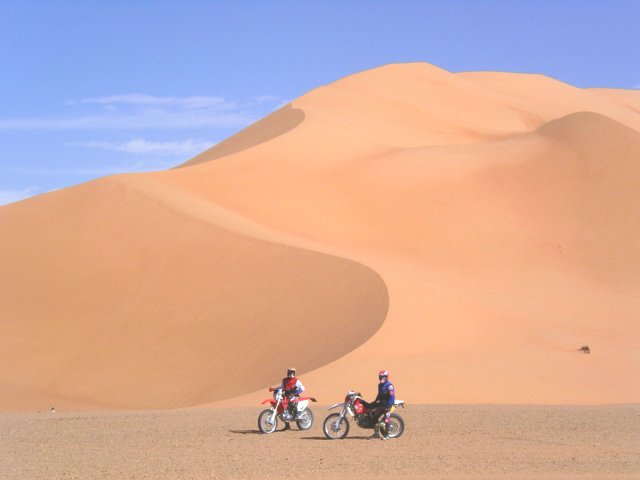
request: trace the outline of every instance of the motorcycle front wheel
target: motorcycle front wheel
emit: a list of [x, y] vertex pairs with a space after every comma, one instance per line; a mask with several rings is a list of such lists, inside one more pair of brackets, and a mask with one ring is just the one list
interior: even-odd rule
[[296, 421], [296, 424], [299, 430], [308, 430], [312, 427], [313, 423], [313, 415], [310, 409], [304, 409], [299, 415]]
[[404, 431], [404, 421], [399, 415], [391, 413], [387, 426], [388, 438], [397, 438], [401, 436]]
[[331, 439], [340, 439], [345, 438], [349, 431], [349, 422], [347, 418], [343, 417], [340, 419], [340, 413], [334, 413], [327, 416], [324, 422], [323, 427], [323, 431], [326, 438]]
[[273, 433], [276, 429], [278, 424], [278, 416], [276, 415], [272, 423], [273, 410], [269, 409], [265, 409], [259, 414], [258, 423], [258, 427], [261, 432], [265, 434]]

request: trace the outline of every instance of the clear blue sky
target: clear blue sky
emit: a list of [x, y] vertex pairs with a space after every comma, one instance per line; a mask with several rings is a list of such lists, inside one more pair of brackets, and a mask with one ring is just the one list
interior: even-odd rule
[[487, 70], [542, 73], [580, 87], [640, 88], [640, 0], [581, 0], [315, 1], [234, 1], [0, 0], [0, 204], [113, 173], [161, 169], [180, 163], [309, 90], [349, 74], [388, 63], [424, 60], [451, 71]]

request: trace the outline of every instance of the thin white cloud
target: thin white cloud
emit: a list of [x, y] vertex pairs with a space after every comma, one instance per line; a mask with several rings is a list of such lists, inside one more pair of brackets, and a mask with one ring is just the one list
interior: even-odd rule
[[235, 104], [231, 102], [227, 102], [223, 97], [209, 96], [175, 97], [161, 97], [135, 93], [133, 94], [128, 94], [89, 98], [80, 100], [78, 103], [85, 104], [91, 104], [114, 105], [118, 104], [129, 105], [150, 105], [179, 106], [187, 108], [192, 108], [223, 107], [227, 109], [233, 109]]
[[71, 167], [19, 167], [6, 169], [7, 172], [22, 175], [54, 177], [74, 176], [87, 177], [97, 177], [116, 174], [129, 173], [166, 169], [175, 166], [176, 161], [160, 161], [154, 158], [153, 161], [139, 161], [124, 164], [122, 163], [92, 167], [75, 166]]
[[272, 96], [258, 97], [249, 102], [239, 103], [228, 101], [221, 97], [205, 96], [179, 97], [160, 97], [136, 93], [128, 94], [89, 98], [66, 103], [74, 110], [81, 109], [82, 113], [75, 111], [54, 117], [0, 118], [0, 130], [42, 130], [147, 129], [235, 128], [242, 127], [254, 122], [264, 115], [265, 107], [277, 105], [279, 100]]
[[97, 141], [81, 143], [73, 143], [72, 146], [81, 146], [92, 149], [100, 149], [114, 151], [118, 151], [135, 154], [151, 154], [167, 156], [185, 156], [197, 154], [213, 146], [215, 143], [208, 141], [198, 141], [191, 139], [180, 141], [175, 141], [155, 142], [142, 139], [134, 139], [126, 142], [117, 142]]
[[32, 186], [25, 188], [21, 190], [0, 190], [0, 205], [4, 205], [16, 202], [32, 196], [39, 192], [39, 188]]
[[280, 99], [274, 96], [270, 95], [264, 95], [266, 96], [262, 96], [256, 97], [254, 101], [258, 104], [269, 103], [277, 103]]
[[213, 128], [226, 128], [241, 127], [257, 120], [257, 116], [249, 112], [217, 112], [185, 111], [173, 112], [158, 110], [147, 110], [133, 113], [113, 112], [70, 118], [40, 118], [36, 117], [28, 118], [0, 119], [0, 129], [7, 130], [35, 130], [39, 129], [52, 130], [111, 129], [183, 129], [208, 127]]

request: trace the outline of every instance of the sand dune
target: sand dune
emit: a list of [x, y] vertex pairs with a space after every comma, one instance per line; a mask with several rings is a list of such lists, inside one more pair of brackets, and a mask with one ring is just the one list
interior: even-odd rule
[[[55, 400], [79, 407], [138, 408], [194, 405], [227, 399], [232, 404], [254, 404], [290, 363], [296, 364], [309, 390], [328, 403], [352, 387], [373, 393], [377, 369], [390, 369], [401, 395], [412, 402], [501, 403], [620, 403], [640, 400], [640, 328], [636, 317], [640, 307], [640, 99], [637, 92], [575, 88], [544, 76], [480, 72], [454, 74], [426, 64], [403, 64], [366, 71], [319, 88], [174, 170], [108, 178], [0, 208], [2, 283], [0, 350], [9, 361], [0, 366], [0, 409], [32, 409]], [[590, 356], [576, 352], [581, 345], [591, 346]]]
[[[346, 353], [372, 335], [385, 318], [388, 300], [385, 285], [375, 272], [351, 261], [241, 236], [198, 220], [172, 207], [167, 194], [164, 204], [147, 195], [134, 178], [108, 178], [1, 209], [2, 223], [10, 225], [16, 236], [0, 239], [3, 267], [12, 275], [4, 278], [2, 310], [2, 357], [11, 360], [0, 365], [2, 384], [0, 403], [4, 409], [42, 409], [44, 400], [54, 405], [70, 407], [130, 408], [173, 407], [227, 397], [263, 386], [263, 374], [278, 377], [283, 363], [295, 362], [308, 371], [334, 359], [337, 352]], [[311, 337], [303, 356], [281, 345], [305, 343]], [[346, 334], [334, 339], [333, 331], [341, 329]], [[349, 321], [357, 315], [358, 327]], [[330, 352], [323, 346], [331, 342]]]

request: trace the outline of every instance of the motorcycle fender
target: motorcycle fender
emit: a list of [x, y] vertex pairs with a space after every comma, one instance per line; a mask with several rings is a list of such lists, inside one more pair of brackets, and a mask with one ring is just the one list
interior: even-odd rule
[[297, 409], [298, 411], [302, 411], [306, 409], [309, 403], [309, 401], [307, 400], [302, 400], [304, 401], [299, 401], [297, 404]]
[[261, 404], [263, 404], [270, 403], [273, 407], [276, 403], [275, 401], [271, 399], [268, 399], [261, 402]]
[[340, 408], [344, 407], [344, 403], [339, 403], [335, 404], [329, 407], [329, 410], [331, 410], [335, 408], [340, 407]]

